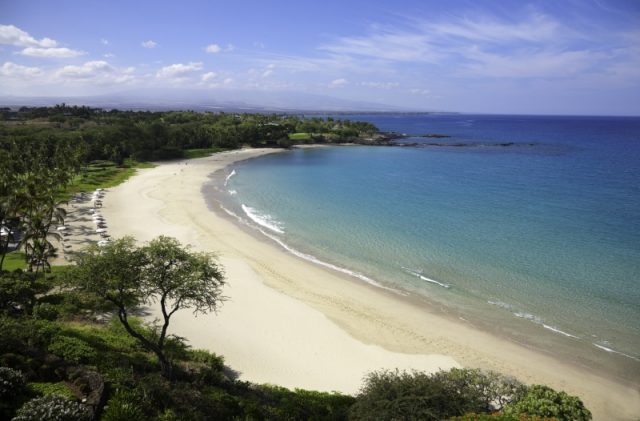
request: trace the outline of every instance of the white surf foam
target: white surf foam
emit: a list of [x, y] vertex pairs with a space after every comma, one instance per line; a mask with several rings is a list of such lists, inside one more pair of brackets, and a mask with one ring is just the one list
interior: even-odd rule
[[613, 349], [606, 346], [595, 343], [592, 343], [594, 346], [600, 349], [610, 353], [614, 353], [634, 360], [639, 361], [640, 361], [640, 358], [629, 355], [619, 351]]
[[579, 339], [579, 337], [568, 333], [561, 330], [557, 328], [543, 323], [542, 326], [547, 329], [559, 334], [576, 339]]
[[447, 289], [451, 287], [450, 285], [435, 280], [424, 276], [418, 271], [414, 270], [404, 267], [401, 268], [405, 270], [405, 272], [406, 272], [419, 278], [427, 282], [431, 283], [436, 284]]
[[230, 178], [234, 176], [235, 174], [236, 176], [236, 174], [235, 170], [231, 170], [233, 171], [225, 178], [224, 186], [226, 187]]
[[235, 190], [228, 190], [228, 193], [233, 196], [237, 194], [237, 191]]
[[241, 206], [243, 210], [250, 219], [257, 224], [279, 234], [284, 234], [284, 231], [280, 222], [274, 219], [269, 215], [265, 215], [260, 213], [256, 210], [243, 204]]
[[[266, 231], [254, 226], [258, 231], [275, 242], [287, 251], [298, 257], [318, 265], [356, 278], [376, 287], [384, 289], [403, 296], [409, 295], [408, 293], [385, 286], [371, 278], [361, 273], [344, 268], [321, 260], [312, 255], [300, 252], [287, 244], [279, 238]], [[233, 212], [222, 206], [220, 207], [228, 214], [232, 216], [245, 225], [249, 225], [247, 221]]]
[[513, 314], [517, 317], [525, 319], [534, 322], [538, 324], [543, 324], [542, 319], [538, 316], [529, 313], [523, 312], [514, 312]]
[[487, 303], [491, 305], [495, 306], [509, 310], [513, 310], [514, 308], [512, 305], [498, 300], [488, 300]]

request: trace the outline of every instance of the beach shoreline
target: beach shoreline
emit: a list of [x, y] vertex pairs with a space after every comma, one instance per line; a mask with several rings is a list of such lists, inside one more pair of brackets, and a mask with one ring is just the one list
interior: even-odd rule
[[261, 242], [218, 212], [212, 212], [205, 200], [202, 191], [211, 174], [241, 160], [254, 158], [275, 150], [243, 150], [224, 153], [202, 159], [164, 163], [155, 168], [144, 170], [122, 185], [108, 190], [102, 211], [109, 223], [109, 231], [113, 237], [132, 235], [140, 241], [147, 241], [161, 234], [175, 237], [199, 250], [216, 251], [227, 273], [229, 285], [225, 292], [230, 298], [218, 314], [195, 318], [187, 311], [175, 315], [171, 331], [188, 339], [194, 348], [206, 348], [225, 356], [226, 362], [247, 380], [289, 386], [356, 393], [364, 372], [384, 368], [414, 369], [432, 371], [460, 366], [477, 367], [499, 371], [529, 383], [543, 383], [581, 397], [597, 419], [634, 419], [640, 411], [640, 394], [637, 389], [557, 360], [550, 356], [532, 350], [420, 306], [407, 299], [298, 258], [265, 239]]

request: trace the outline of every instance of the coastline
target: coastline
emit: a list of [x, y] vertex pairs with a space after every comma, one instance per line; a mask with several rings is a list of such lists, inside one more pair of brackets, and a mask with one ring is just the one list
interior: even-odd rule
[[240, 160], [253, 158], [274, 150], [241, 150], [195, 160], [171, 162], [143, 171], [122, 185], [111, 189], [105, 198], [103, 211], [113, 236], [133, 235], [140, 241], [147, 241], [161, 234], [173, 236], [199, 250], [216, 251], [226, 271], [229, 284], [224, 291], [230, 298], [218, 315], [194, 317], [187, 311], [176, 314], [171, 331], [187, 338], [193, 347], [210, 349], [225, 356], [226, 362], [247, 380], [274, 383], [288, 387], [299, 387], [355, 393], [360, 385], [363, 372], [383, 368], [415, 369], [433, 371], [460, 365], [494, 370], [513, 375], [526, 383], [543, 383], [581, 397], [594, 414], [594, 419], [634, 419], [640, 411], [640, 394], [637, 390], [552, 358], [424, 308], [405, 298], [299, 259], [268, 241], [256, 239], [230, 221], [209, 209], [201, 191], [210, 174]]

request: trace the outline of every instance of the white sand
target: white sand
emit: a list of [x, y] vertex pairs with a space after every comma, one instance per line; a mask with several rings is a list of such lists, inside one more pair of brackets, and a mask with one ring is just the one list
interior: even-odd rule
[[207, 208], [201, 189], [209, 174], [234, 162], [270, 152], [262, 150], [245, 150], [230, 152], [196, 160], [167, 163], [141, 172], [122, 185], [107, 191], [102, 212], [108, 220], [110, 233], [115, 237], [131, 235], [144, 242], [160, 235], [173, 236], [199, 250], [217, 252], [229, 283], [224, 294], [230, 297], [218, 314], [194, 317], [187, 311], [177, 313], [172, 320], [170, 332], [187, 338], [194, 348], [206, 348], [223, 355], [230, 366], [241, 373], [243, 379], [295, 387], [356, 393], [365, 372], [383, 368], [395, 368], [434, 371], [462, 365], [496, 370], [513, 375], [528, 383], [543, 383], [581, 397], [593, 412], [596, 419], [636, 419], [640, 413], [640, 394], [638, 390], [595, 375], [584, 369], [572, 366], [487, 333], [476, 330], [462, 322], [440, 316], [399, 296], [299, 259], [267, 240], [261, 241]]

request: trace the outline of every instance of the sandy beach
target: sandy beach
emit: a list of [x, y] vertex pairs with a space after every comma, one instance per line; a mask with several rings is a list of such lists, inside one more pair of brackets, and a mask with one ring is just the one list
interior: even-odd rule
[[155, 168], [142, 170], [127, 182], [106, 192], [102, 213], [114, 238], [130, 235], [143, 242], [161, 235], [172, 236], [196, 249], [216, 253], [225, 271], [228, 283], [224, 292], [229, 298], [218, 314], [195, 317], [187, 311], [177, 313], [172, 320], [170, 332], [188, 339], [193, 348], [205, 348], [224, 356], [227, 363], [246, 380], [285, 386], [356, 393], [365, 373], [376, 369], [393, 368], [433, 371], [455, 367], [478, 367], [510, 374], [527, 383], [543, 383], [581, 397], [597, 419], [636, 420], [640, 413], [640, 393], [637, 389], [591, 373], [588, 369], [571, 365], [507, 340], [476, 329], [463, 321], [443, 315], [409, 299], [298, 258], [267, 239], [259, 239], [208, 207], [201, 190], [211, 173], [237, 161], [275, 152], [271, 150], [238, 150], [195, 160], [164, 163]]

